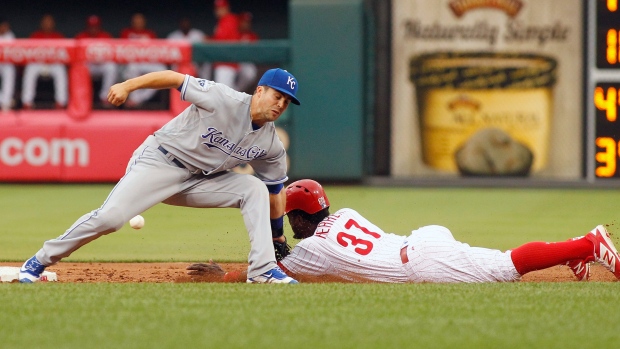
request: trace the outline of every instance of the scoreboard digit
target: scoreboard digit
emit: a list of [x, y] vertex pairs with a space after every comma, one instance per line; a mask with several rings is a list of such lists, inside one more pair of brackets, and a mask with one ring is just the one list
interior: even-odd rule
[[620, 68], [620, 23], [617, 21], [620, 20], [620, 11], [618, 11], [618, 0], [597, 0], [592, 2], [596, 2], [597, 6], [596, 15], [596, 41], [597, 45], [596, 54], [596, 67], [602, 69], [615, 69]]
[[595, 162], [596, 160], [595, 175], [598, 178], [620, 177], [620, 171], [617, 171], [617, 167], [620, 145], [619, 141], [620, 131], [620, 122], [617, 121], [618, 107], [620, 104], [619, 96], [620, 88], [620, 83], [616, 84], [608, 83], [598, 83], [594, 90], [595, 122], [596, 126], [595, 131]]
[[588, 16], [586, 56], [587, 63], [586, 108], [586, 176], [589, 181], [620, 178], [620, 170], [618, 166], [620, 159], [620, 122], [618, 118], [620, 103], [620, 11], [618, 7], [618, 0], [588, 0], [586, 3]]

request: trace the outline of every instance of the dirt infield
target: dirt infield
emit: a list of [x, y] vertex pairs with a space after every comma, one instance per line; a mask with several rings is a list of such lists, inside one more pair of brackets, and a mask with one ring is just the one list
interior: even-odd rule
[[[122, 283], [139, 283], [143, 282], [160, 283], [185, 282], [209, 282], [220, 281], [201, 277], [194, 277], [187, 275], [186, 267], [190, 264], [186, 262], [166, 263], [74, 263], [62, 262], [46, 270], [57, 273], [59, 282], [68, 283], [92, 283], [99, 282]], [[558, 266], [530, 273], [524, 276], [522, 281], [527, 282], [577, 282], [567, 266]], [[607, 282], [617, 281], [615, 277], [602, 266], [595, 264], [592, 268], [592, 273], [590, 281]], [[227, 271], [241, 271], [246, 270], [248, 264], [242, 263], [221, 263], [222, 268]], [[0, 263], [3, 266], [21, 266], [21, 263]]]

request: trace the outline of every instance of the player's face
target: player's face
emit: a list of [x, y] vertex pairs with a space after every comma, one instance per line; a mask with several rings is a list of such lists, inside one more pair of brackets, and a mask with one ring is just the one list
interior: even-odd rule
[[181, 20], [179, 24], [179, 28], [180, 28], [182, 32], [187, 33], [192, 28], [191, 23], [192, 22], [188, 19], [185, 18]]
[[141, 14], [135, 14], [132, 16], [131, 23], [132, 27], [137, 30], [141, 30], [145, 28], [146, 26], [146, 18]]
[[53, 31], [55, 28], [55, 22], [54, 18], [50, 15], [44, 15], [42, 18], [41, 22], [41, 26], [40, 24], [42, 30], [48, 32]]
[[246, 20], [243, 20], [239, 22], [239, 27], [240, 31], [245, 32], [245, 31], [249, 31], [251, 27], [251, 23], [250, 22]]
[[258, 86], [254, 97], [252, 100], [251, 110], [252, 114], [251, 116], [254, 123], [260, 126], [267, 122], [272, 122], [277, 120], [287, 108], [291, 101], [290, 97], [274, 89], [263, 86]]
[[229, 8], [225, 6], [218, 6], [220, 7], [215, 7], [214, 11], [217, 18], [220, 18], [224, 16], [229, 13]]

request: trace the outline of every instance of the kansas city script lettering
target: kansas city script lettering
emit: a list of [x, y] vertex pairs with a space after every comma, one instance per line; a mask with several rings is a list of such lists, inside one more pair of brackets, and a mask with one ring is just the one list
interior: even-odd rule
[[226, 154], [241, 160], [253, 160], [266, 155], [266, 151], [255, 144], [248, 148], [244, 148], [239, 146], [235, 143], [223, 136], [222, 132], [213, 127], [209, 127], [206, 134], [202, 134], [201, 137], [205, 141], [201, 143], [210, 148], [215, 148], [225, 153]]

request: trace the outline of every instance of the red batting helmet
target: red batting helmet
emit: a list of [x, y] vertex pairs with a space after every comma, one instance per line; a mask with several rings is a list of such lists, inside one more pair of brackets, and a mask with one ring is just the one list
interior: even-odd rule
[[308, 179], [304, 179], [292, 183], [286, 187], [286, 203], [285, 214], [288, 214], [290, 211], [298, 209], [303, 211], [309, 214], [313, 214], [330, 206], [329, 201], [321, 185], [316, 181]]

